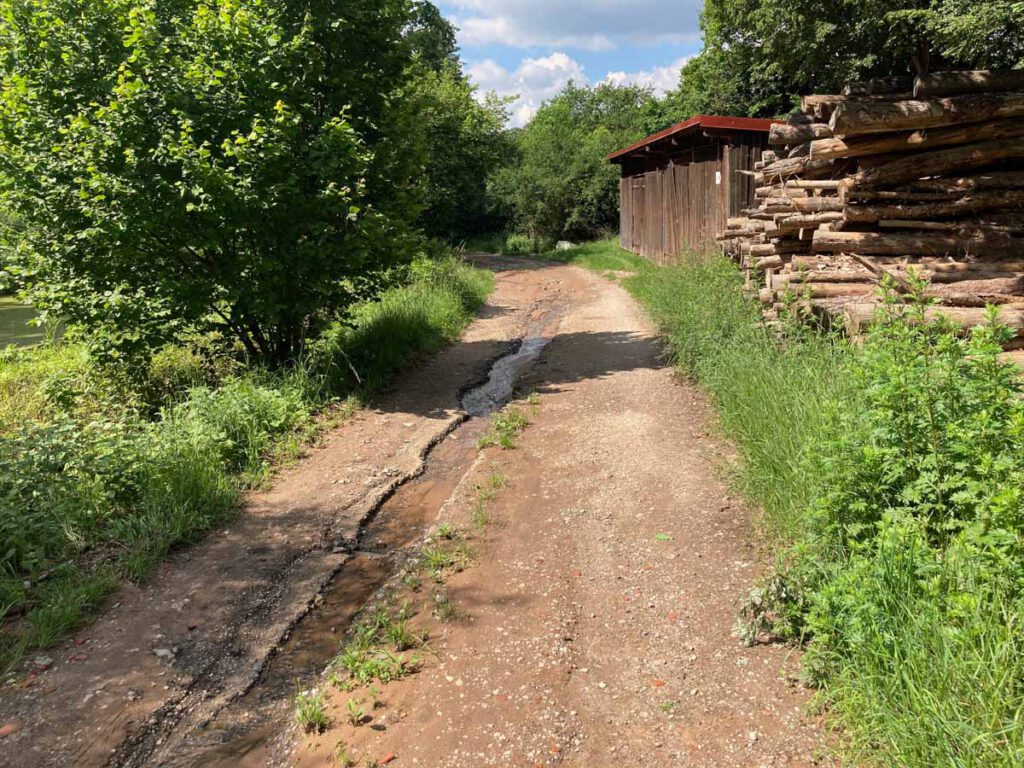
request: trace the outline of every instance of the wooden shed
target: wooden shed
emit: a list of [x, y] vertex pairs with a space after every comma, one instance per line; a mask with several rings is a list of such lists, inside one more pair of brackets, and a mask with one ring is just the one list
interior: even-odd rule
[[608, 160], [620, 166], [620, 235], [623, 248], [660, 263], [669, 263], [685, 249], [700, 249], [715, 245], [715, 237], [725, 229], [727, 219], [754, 205], [754, 186], [749, 175], [739, 174], [740, 169], [751, 171], [767, 145], [768, 131], [774, 120], [700, 115], [652, 135], [610, 155]]

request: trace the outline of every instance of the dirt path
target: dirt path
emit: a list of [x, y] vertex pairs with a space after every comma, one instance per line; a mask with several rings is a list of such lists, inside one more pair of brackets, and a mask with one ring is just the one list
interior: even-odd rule
[[[794, 663], [785, 647], [744, 648], [732, 634], [737, 599], [757, 574], [749, 511], [715, 479], [723, 448], [706, 432], [711, 414], [699, 394], [663, 367], [654, 331], [621, 287], [579, 269], [492, 258], [486, 262], [499, 271], [497, 292], [459, 343], [405, 377], [395, 394], [339, 428], [268, 492], [254, 496], [240, 521], [168, 564], [149, 588], [124, 591], [102, 619], [51, 656], [54, 666], [0, 694], [0, 721], [18, 728], [0, 741], [0, 765], [335, 765], [339, 740], [360, 756], [417, 766], [811, 765], [819, 737], [805, 719], [806, 692], [791, 683]], [[415, 622], [432, 637], [420, 673], [385, 686], [367, 725], [343, 725], [347, 693], [332, 689], [330, 731], [307, 739], [292, 729], [290, 704], [297, 680], [313, 685], [358, 610], [401, 580], [401, 569], [429, 526], [444, 520], [468, 532], [478, 485], [497, 472], [508, 482], [487, 504], [492, 523], [471, 539], [475, 562], [443, 586], [457, 615], [442, 623], [428, 609], [439, 586], [429, 583], [405, 596], [423, 606]], [[540, 396], [515, 450], [475, 449], [484, 418], [467, 418], [459, 400], [526, 337], [521, 356], [496, 366], [489, 389], [476, 390], [462, 405], [483, 412], [513, 377]]]

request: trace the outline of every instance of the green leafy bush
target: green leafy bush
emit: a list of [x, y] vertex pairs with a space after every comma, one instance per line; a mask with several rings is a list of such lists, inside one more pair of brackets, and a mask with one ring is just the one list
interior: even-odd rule
[[5, 250], [5, 261], [39, 304], [91, 330], [87, 340], [94, 353], [118, 362], [173, 340], [183, 327], [214, 324], [240, 341], [252, 356], [276, 365], [294, 360], [312, 331], [360, 297], [353, 289], [364, 275], [401, 259], [408, 250], [406, 235], [418, 212], [416, 180], [423, 163], [423, 146], [406, 89], [413, 52], [402, 36], [411, 8], [404, 0], [351, 0], [302, 8], [285, 0], [202, 0], [198, 2], [75, 2], [71, 0], [2, 0], [0, 132], [0, 203], [20, 225], [15, 247]]

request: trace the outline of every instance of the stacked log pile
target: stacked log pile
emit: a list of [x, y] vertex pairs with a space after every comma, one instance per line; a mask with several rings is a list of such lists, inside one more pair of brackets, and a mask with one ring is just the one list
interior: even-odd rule
[[1024, 338], [1024, 72], [940, 72], [915, 78], [889, 78], [848, 85], [840, 95], [804, 97], [801, 111], [771, 129], [768, 149], [754, 170], [758, 206], [731, 220], [721, 239], [743, 265], [752, 284], [758, 285], [768, 321], [785, 305], [796, 300], [819, 315], [842, 318], [854, 331], [873, 316], [879, 282], [888, 275], [899, 290], [908, 290], [911, 270], [932, 282], [929, 291], [937, 301], [936, 309], [966, 327], [983, 321], [986, 304], [1002, 305], [1001, 318]]

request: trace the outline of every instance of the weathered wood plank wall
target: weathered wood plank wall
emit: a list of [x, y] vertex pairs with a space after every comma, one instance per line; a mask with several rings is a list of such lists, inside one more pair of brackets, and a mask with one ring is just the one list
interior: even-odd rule
[[752, 133], [735, 140], [713, 139], [702, 145], [689, 148], [650, 171], [623, 176], [620, 180], [620, 240], [622, 247], [660, 264], [672, 263], [684, 250], [700, 250], [716, 247], [715, 237], [726, 229], [726, 220], [753, 204], [754, 187], [749, 177], [736, 173], [740, 170], [752, 170], [754, 162], [766, 145], [766, 136]]

